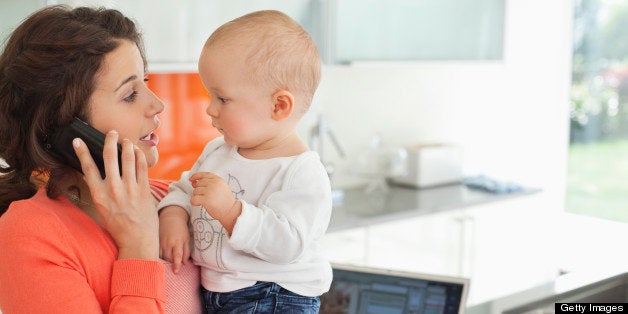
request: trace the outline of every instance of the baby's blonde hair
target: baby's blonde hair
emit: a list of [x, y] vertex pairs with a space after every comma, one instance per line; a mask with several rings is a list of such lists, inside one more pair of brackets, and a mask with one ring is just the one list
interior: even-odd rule
[[205, 48], [215, 44], [226, 45], [233, 43], [245, 43], [248, 53], [245, 63], [251, 70], [251, 78], [255, 84], [269, 84], [276, 89], [284, 89], [290, 92], [295, 96], [297, 104], [301, 103], [302, 114], [307, 111], [320, 81], [321, 73], [320, 57], [316, 45], [308, 33], [295, 21], [284, 13], [273, 10], [264, 10], [250, 13], [226, 23], [213, 32], [205, 44]]

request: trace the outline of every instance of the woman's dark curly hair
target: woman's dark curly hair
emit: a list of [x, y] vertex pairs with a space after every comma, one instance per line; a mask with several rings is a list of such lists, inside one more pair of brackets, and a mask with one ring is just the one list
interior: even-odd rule
[[0, 215], [5, 212], [11, 202], [33, 196], [38, 188], [33, 179], [33, 174], [48, 177], [47, 188], [48, 197], [57, 197], [59, 193], [57, 184], [62, 177], [69, 172], [67, 167], [56, 160], [45, 150], [43, 143], [47, 134], [68, 124], [74, 116], [86, 118], [89, 111], [88, 103], [95, 86], [95, 77], [106, 54], [118, 47], [122, 40], [128, 40], [136, 44], [146, 64], [141, 36], [134, 22], [118, 11], [113, 9], [80, 7], [74, 9], [64, 6], [50, 6], [42, 9], [32, 14], [15, 29], [7, 40], [0, 58], [0, 160], [0, 187]]

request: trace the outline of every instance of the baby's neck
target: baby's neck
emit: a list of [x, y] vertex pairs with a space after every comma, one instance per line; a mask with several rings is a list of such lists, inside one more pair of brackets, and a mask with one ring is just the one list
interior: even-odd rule
[[296, 133], [276, 141], [266, 143], [249, 148], [238, 147], [238, 153], [245, 158], [258, 160], [261, 159], [269, 159], [273, 158], [297, 156], [309, 150], [307, 146]]

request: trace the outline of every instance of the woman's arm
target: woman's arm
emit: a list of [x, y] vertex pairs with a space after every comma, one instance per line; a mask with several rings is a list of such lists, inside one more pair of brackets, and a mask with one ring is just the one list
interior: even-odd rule
[[109, 233], [117, 246], [118, 254], [111, 276], [111, 312], [124, 312], [144, 307], [144, 312], [151, 309], [163, 312], [163, 301], [165, 297], [165, 275], [163, 265], [159, 260], [159, 225], [155, 202], [150, 190], [148, 175], [148, 168], [144, 154], [127, 139], [122, 140], [122, 153], [121, 151], [122, 173], [118, 172], [117, 144], [118, 140], [118, 132], [110, 131], [106, 135], [103, 153], [106, 176], [103, 180], [86, 146], [80, 138], [73, 141], [75, 151], [80, 161], [86, 182], [89, 187], [92, 199], [100, 217], [101, 224]]
[[78, 141], [76, 147], [77, 154], [83, 163], [85, 176], [102, 222], [102, 227], [66, 199], [50, 200], [42, 190], [30, 200], [16, 201], [0, 219], [0, 308], [4, 313], [130, 313], [164, 313], [165, 275], [164, 266], [158, 259], [158, 223], [154, 200], [149, 189], [146, 163], [141, 151], [134, 151], [129, 142], [123, 144], [123, 175], [118, 174], [117, 158], [106, 158], [114, 155], [117, 136], [108, 135], [105, 146], [105, 160], [110, 160], [107, 169], [114, 169], [103, 181], [84, 144]]
[[0, 218], [0, 303], [0, 309], [5, 313], [117, 313], [133, 311], [144, 313], [163, 313], [165, 294], [164, 266], [160, 262], [134, 259], [117, 260], [117, 251], [109, 235], [90, 218], [66, 200], [49, 200], [42, 189], [33, 199], [14, 203], [11, 209]]
[[111, 294], [110, 313], [164, 313], [166, 296], [165, 291], [166, 284], [165, 279], [165, 267], [161, 262], [157, 262], [145, 260], [138, 260], [126, 259], [114, 262], [113, 270], [111, 278]]

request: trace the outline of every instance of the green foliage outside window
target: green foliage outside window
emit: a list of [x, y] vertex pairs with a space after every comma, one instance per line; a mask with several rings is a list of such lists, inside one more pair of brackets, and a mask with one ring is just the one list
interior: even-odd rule
[[628, 222], [628, 1], [594, 0], [575, 0], [574, 41], [571, 97], [569, 170], [566, 206], [569, 212]]

